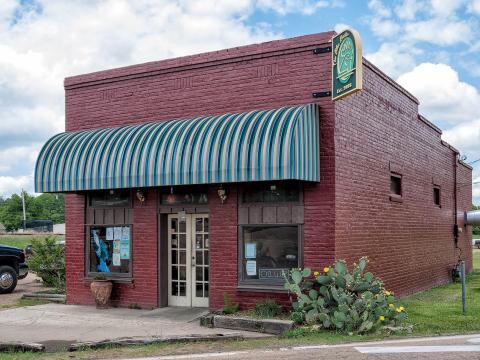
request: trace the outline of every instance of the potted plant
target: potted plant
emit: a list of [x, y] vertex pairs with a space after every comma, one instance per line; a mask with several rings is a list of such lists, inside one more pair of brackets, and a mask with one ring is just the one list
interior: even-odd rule
[[102, 275], [98, 275], [93, 278], [90, 286], [91, 292], [94, 298], [97, 308], [101, 309], [105, 309], [109, 307], [110, 300], [113, 286], [112, 282]]

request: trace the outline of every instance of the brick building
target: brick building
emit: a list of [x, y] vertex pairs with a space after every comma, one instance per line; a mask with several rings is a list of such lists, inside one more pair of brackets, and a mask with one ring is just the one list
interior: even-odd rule
[[457, 215], [471, 208], [471, 167], [458, 160], [458, 152], [441, 139], [441, 130], [418, 113], [418, 100], [372, 64], [363, 58], [363, 90], [335, 102], [329, 97], [312, 97], [312, 93], [331, 90], [331, 53], [312, 50], [329, 46], [333, 33], [323, 33], [86, 74], [65, 79], [67, 132], [51, 138], [40, 154], [36, 170], [36, 191], [66, 192], [66, 229], [67, 301], [71, 304], [93, 304], [89, 288], [91, 279], [100, 272], [114, 281], [113, 301], [122, 307], [134, 303], [146, 308], [172, 305], [221, 307], [225, 291], [244, 308], [268, 297], [288, 301], [281, 284], [284, 269], [307, 266], [317, 270], [339, 258], [352, 263], [363, 255], [371, 258], [370, 270], [384, 279], [388, 287], [403, 295], [448, 282], [452, 268], [461, 256], [471, 271], [471, 232]]

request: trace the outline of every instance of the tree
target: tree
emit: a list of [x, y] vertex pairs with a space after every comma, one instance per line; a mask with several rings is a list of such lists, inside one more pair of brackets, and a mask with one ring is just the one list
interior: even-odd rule
[[[26, 216], [27, 220], [51, 220], [55, 223], [64, 223], [64, 194], [42, 194], [36, 197], [25, 192], [24, 192], [25, 200]], [[16, 230], [22, 227], [23, 213], [22, 200], [22, 196], [17, 194], [12, 194], [9, 198], [0, 200], [0, 223], [4, 224], [7, 231], [11, 231]]]

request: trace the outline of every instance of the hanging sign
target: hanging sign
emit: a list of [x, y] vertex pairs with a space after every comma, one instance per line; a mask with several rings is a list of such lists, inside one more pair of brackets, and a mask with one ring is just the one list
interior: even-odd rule
[[346, 30], [332, 38], [332, 100], [337, 100], [362, 89], [362, 51], [361, 40], [358, 32], [354, 30]]

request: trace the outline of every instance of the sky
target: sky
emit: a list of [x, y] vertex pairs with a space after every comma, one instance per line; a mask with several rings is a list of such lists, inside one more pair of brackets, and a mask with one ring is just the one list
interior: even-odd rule
[[[349, 26], [361, 33], [364, 56], [397, 81], [420, 100], [420, 112], [443, 130], [442, 138], [460, 150], [467, 163], [480, 159], [480, 37], [480, 0], [235, 0], [0, 0], [0, 196], [6, 197], [23, 189], [33, 193], [33, 175], [35, 162], [42, 145], [53, 135], [64, 130], [64, 98], [63, 79], [68, 76], [128, 65], [260, 42], [332, 30], [340, 31]], [[480, 205], [480, 161], [474, 165], [474, 202]]]

